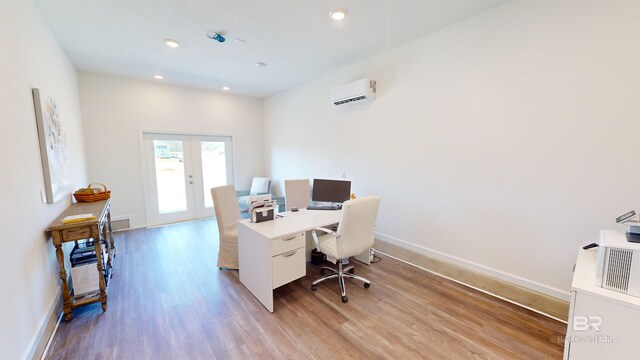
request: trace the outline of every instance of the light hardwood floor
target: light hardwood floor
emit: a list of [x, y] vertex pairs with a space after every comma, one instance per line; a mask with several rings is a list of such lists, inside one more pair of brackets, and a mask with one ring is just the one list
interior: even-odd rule
[[271, 314], [239, 283], [237, 271], [219, 270], [216, 266], [217, 231], [214, 219], [155, 228], [116, 233], [117, 256], [114, 261], [114, 274], [109, 288], [107, 312], [102, 313], [99, 303], [73, 310], [74, 320], [61, 323], [52, 341], [47, 359], [340, 359], [561, 359], [563, 346], [559, 339], [565, 335], [566, 325], [386, 257], [379, 263], [367, 266], [353, 260], [357, 273], [373, 281], [369, 290], [352, 281], [347, 282], [348, 304], [342, 304], [337, 283], [323, 282], [314, 293], [309, 288], [312, 280], [320, 276], [318, 266], [308, 265], [307, 276], [275, 290], [275, 312]]

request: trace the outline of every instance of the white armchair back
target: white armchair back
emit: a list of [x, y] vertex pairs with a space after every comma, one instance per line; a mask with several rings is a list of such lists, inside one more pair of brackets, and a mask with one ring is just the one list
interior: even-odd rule
[[263, 193], [268, 193], [270, 189], [270, 182], [271, 182], [269, 178], [255, 177], [252, 180], [252, 182], [250, 190], [250, 195], [255, 195]]
[[342, 216], [337, 231], [340, 236], [336, 242], [337, 252], [338, 258], [345, 259], [360, 254], [374, 245], [374, 231], [380, 199], [380, 196], [368, 196], [352, 200], [349, 200], [343, 203]]
[[311, 190], [310, 183], [308, 179], [299, 179], [295, 180], [285, 180], [285, 195], [286, 211], [290, 211], [291, 208], [305, 208], [310, 205], [311, 197]]

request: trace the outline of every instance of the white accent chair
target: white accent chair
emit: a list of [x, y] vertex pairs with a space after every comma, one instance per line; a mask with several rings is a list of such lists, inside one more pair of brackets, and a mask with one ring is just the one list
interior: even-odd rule
[[240, 212], [235, 189], [233, 185], [226, 185], [218, 187], [211, 188], [211, 190], [219, 234], [219, 248], [217, 265], [219, 268], [238, 269], [238, 236], [237, 223], [240, 218]]
[[293, 208], [298, 208], [300, 209], [305, 208], [310, 205], [311, 199], [311, 190], [310, 183], [308, 179], [298, 179], [296, 180], [285, 180], [285, 197], [286, 211], [290, 211], [292, 207]]
[[[321, 272], [329, 271], [331, 273], [316, 280], [311, 284], [311, 290], [315, 292], [317, 284], [328, 279], [338, 278], [343, 304], [348, 301], [344, 280], [345, 277], [362, 281], [365, 288], [369, 288], [370, 281], [354, 274], [353, 266], [349, 266], [343, 269], [343, 260], [362, 253], [374, 245], [374, 229], [380, 200], [379, 196], [369, 196], [347, 201], [343, 203], [341, 219], [336, 232], [323, 228], [313, 229], [312, 234], [317, 250], [338, 261], [338, 270], [327, 267], [322, 267]], [[324, 235], [318, 236], [317, 231], [323, 231]]]

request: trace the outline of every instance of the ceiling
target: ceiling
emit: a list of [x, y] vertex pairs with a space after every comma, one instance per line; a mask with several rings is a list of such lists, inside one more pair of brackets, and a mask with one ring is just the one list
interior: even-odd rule
[[[41, 0], [36, 2], [45, 19], [71, 61], [78, 70], [115, 75], [218, 91], [224, 86], [230, 87], [230, 93], [258, 97], [267, 97], [313, 78], [333, 68], [363, 59], [503, 4], [507, 0], [489, 0], [337, 1], [309, 0], [287, 1], [278, 0], [244, 1], [159, 1], [155, 0], [139, 1], [63, 1]], [[328, 14], [337, 7], [347, 9], [347, 17], [340, 22], [333, 21]], [[206, 36], [208, 31], [223, 32], [228, 40], [223, 43], [214, 42]], [[163, 41], [166, 37], [180, 41], [180, 48], [170, 48]], [[255, 67], [255, 62], [266, 62], [267, 67]], [[165, 80], [153, 80], [154, 74], [161, 74]], [[247, 41], [237, 42], [236, 37]]]

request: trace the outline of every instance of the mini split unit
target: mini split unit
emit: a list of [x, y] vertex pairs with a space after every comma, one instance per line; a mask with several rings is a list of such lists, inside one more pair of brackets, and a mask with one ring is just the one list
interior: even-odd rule
[[332, 88], [331, 93], [331, 100], [334, 105], [338, 106], [348, 104], [360, 103], [374, 100], [376, 91], [376, 82], [368, 79], [362, 79]]

